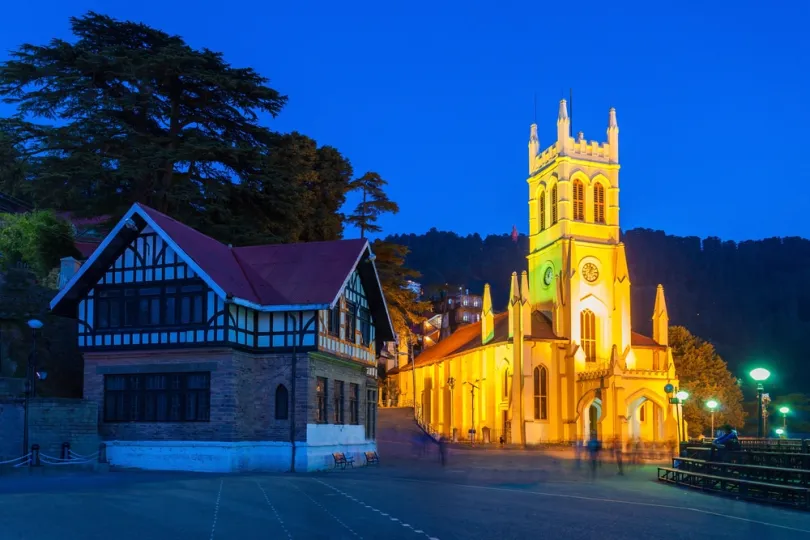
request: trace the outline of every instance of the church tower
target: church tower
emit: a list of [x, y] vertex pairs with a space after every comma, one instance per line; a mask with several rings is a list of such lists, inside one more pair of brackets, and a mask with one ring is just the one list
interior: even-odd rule
[[620, 356], [630, 345], [630, 287], [624, 248], [620, 241], [619, 210], [619, 185], [618, 126], [615, 109], [609, 109], [606, 142], [587, 141], [581, 131], [576, 138], [570, 136], [570, 121], [565, 100], [560, 100], [557, 121], [557, 142], [544, 149], [540, 150], [536, 125], [531, 126], [529, 145], [529, 228], [530, 250], [528, 257], [529, 285], [532, 307], [545, 312], [554, 323], [555, 333], [579, 346], [576, 355], [577, 362], [607, 362], [615, 345]]

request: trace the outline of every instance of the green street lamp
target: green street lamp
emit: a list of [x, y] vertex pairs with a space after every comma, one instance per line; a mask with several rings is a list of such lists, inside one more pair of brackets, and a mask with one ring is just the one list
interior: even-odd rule
[[783, 415], [783, 427], [786, 431], [786, 417], [789, 412], [790, 412], [790, 408], [786, 406], [783, 406], [779, 408], [779, 412]]
[[719, 404], [716, 400], [712, 399], [708, 401], [707, 400], [706, 405], [709, 409], [711, 413], [711, 435], [714, 439], [715, 428], [714, 430], [714, 417], [715, 411]]
[[785, 431], [783, 428], [777, 428], [775, 431], [776, 434], [781, 437], [782, 436], [784, 435]]
[[675, 396], [680, 406], [681, 426], [681, 433], [684, 440], [688, 441], [688, 437], [687, 433], [685, 429], [685, 420], [683, 414], [683, 402], [689, 397], [689, 393], [684, 390], [679, 390]]
[[771, 374], [769, 370], [760, 367], [752, 370], [749, 374], [752, 379], [757, 383], [757, 387], [758, 421], [758, 437], [763, 438], [763, 410], [762, 397], [764, 390], [763, 382], [769, 378]]

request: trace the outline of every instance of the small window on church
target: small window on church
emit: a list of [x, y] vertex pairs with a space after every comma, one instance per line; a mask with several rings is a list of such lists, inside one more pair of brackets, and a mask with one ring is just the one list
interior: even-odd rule
[[605, 191], [604, 186], [600, 183], [596, 183], [594, 186], [594, 221], [597, 223], [605, 223]]
[[584, 184], [579, 180], [575, 180], [573, 184], [573, 200], [574, 220], [584, 221], [584, 210], [585, 206], [584, 199]]
[[558, 219], [558, 214], [557, 199], [558, 201], [557, 185], [555, 184], [552, 188], [550, 193], [551, 219], [551, 225], [557, 224]]
[[596, 362], [597, 341], [596, 340], [596, 319], [594, 313], [587, 309], [581, 312], [581, 344], [586, 357], [586, 362]]
[[508, 396], [509, 376], [509, 375], [507, 370], [504, 370], [503, 381], [503, 397], [505, 400]]
[[545, 192], [542, 192], [538, 200], [538, 208], [539, 230], [541, 231], [545, 230], [546, 226], [546, 221]]

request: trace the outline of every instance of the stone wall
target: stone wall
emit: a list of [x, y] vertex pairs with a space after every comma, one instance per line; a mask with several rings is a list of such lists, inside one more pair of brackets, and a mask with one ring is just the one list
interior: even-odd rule
[[24, 403], [22, 398], [8, 397], [0, 397], [0, 461], [4, 461], [18, 457], [23, 456], [23, 439]]
[[[73, 451], [85, 455], [93, 454], [98, 450], [100, 441], [97, 426], [98, 413], [96, 404], [85, 400], [61, 398], [36, 398], [29, 401], [29, 445], [39, 444], [41, 452], [53, 457], [61, 457], [62, 443], [69, 442]], [[24, 423], [25, 422], [24, 398], [0, 397], [0, 461], [18, 457], [23, 454]]]

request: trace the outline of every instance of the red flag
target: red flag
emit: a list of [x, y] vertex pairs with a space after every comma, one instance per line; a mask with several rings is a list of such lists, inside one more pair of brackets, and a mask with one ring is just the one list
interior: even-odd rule
[[512, 241], [516, 243], [517, 243], [518, 239], [518, 231], [515, 225], [513, 225], [512, 234], [511, 232]]

